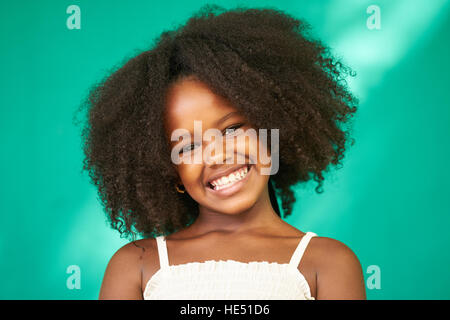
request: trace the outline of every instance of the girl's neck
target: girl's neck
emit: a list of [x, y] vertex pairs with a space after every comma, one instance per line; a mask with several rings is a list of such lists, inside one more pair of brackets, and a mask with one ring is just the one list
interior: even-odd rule
[[277, 214], [274, 210], [271, 204], [267, 186], [266, 188], [254, 206], [242, 212], [234, 214], [223, 213], [209, 210], [208, 208], [202, 207], [199, 208], [199, 214], [197, 218], [188, 228], [184, 229], [183, 234], [190, 237], [200, 236], [209, 233], [217, 232], [223, 234], [231, 234], [235, 235], [252, 231], [271, 229], [285, 226], [286, 224]]

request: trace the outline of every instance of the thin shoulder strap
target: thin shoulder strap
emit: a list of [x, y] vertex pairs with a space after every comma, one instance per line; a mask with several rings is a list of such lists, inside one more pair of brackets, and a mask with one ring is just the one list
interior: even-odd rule
[[312, 237], [316, 236], [318, 235], [312, 232], [307, 232], [302, 238], [299, 243], [292, 256], [290, 260], [289, 264], [296, 267], [297, 268], [299, 264], [307, 246], [309, 242]]
[[160, 266], [161, 269], [167, 268], [169, 265], [167, 249], [166, 241], [164, 236], [160, 236], [156, 237], [158, 251]]

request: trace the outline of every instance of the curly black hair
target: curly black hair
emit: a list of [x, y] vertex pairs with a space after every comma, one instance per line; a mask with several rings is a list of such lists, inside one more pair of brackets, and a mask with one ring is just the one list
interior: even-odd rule
[[332, 164], [340, 167], [348, 140], [354, 145], [354, 139], [350, 137], [350, 119], [355, 112], [358, 100], [349, 90], [345, 79], [347, 75], [356, 76], [355, 72], [332, 55], [330, 48], [311, 37], [309, 23], [272, 8], [236, 8], [228, 10], [215, 5], [206, 5], [189, 18], [185, 24], [164, 32], [154, 39], [150, 49], [144, 51], [112, 68], [103, 79], [91, 87], [79, 110], [87, 110], [82, 135], [84, 156], [83, 165], [95, 185], [112, 227], [120, 232], [121, 237], [151, 237], [169, 234], [187, 226], [198, 217], [198, 203], [187, 194], [179, 194], [175, 188], [178, 175], [171, 162], [169, 143], [164, 131], [165, 92], [170, 84], [186, 76], [194, 76], [209, 86], [214, 93], [225, 98], [258, 128], [279, 128], [279, 171], [269, 179], [270, 199], [276, 211], [281, 217], [276, 198], [280, 199], [284, 217], [290, 215], [295, 198], [292, 186], [313, 179], [317, 182], [316, 193], [323, 192], [323, 173]]

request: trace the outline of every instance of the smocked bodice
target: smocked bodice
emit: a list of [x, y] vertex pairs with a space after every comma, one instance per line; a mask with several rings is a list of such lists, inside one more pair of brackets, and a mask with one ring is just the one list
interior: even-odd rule
[[148, 280], [144, 293], [144, 299], [164, 299], [171, 300], [184, 299], [189, 300], [204, 299], [237, 300], [244, 299], [267, 300], [273, 299], [286, 300], [314, 300], [310, 292], [310, 288], [305, 278], [298, 269], [299, 264], [307, 245], [312, 237], [317, 235], [312, 232], [307, 232], [301, 239], [292, 256], [289, 263], [281, 263], [262, 261], [243, 262], [232, 260], [209, 260], [202, 262], [192, 262], [176, 265], [169, 265], [165, 239], [162, 235], [156, 238], [160, 263], [160, 269]]

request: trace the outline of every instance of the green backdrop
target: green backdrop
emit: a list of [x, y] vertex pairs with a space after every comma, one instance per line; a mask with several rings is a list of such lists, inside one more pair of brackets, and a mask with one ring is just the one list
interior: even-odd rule
[[[367, 289], [368, 299], [450, 299], [450, 293], [450, 232], [450, 210], [448, 158], [450, 154], [450, 128], [449, 58], [450, 7], [448, 1], [360, 1], [286, 1], [210, 1], [228, 8], [240, 5], [277, 8], [307, 20], [313, 27], [314, 34], [325, 42], [357, 72], [357, 76], [349, 80], [349, 84], [361, 102], [354, 126], [355, 145], [347, 151], [342, 169], [332, 171], [325, 182], [323, 195], [314, 194], [314, 183], [298, 187], [294, 214], [286, 220], [301, 230], [337, 239], [347, 244], [358, 255], [368, 282], [377, 274], [380, 286]], [[110, 1], [41, 0], [37, 1], [2, 1], [0, 7], [1, 57], [0, 61], [1, 145], [1, 223], [0, 246], [1, 272], [0, 299], [96, 299], [106, 265], [113, 253], [127, 241], [108, 227], [95, 189], [81, 170], [82, 155], [79, 128], [73, 124], [72, 117], [90, 85], [101, 78], [110, 67], [148, 47], [153, 37], [162, 31], [184, 21], [207, 1]], [[67, 20], [72, 14], [66, 12], [70, 5], [77, 5], [81, 11], [81, 29], [68, 29]], [[67, 286], [68, 266], [78, 265], [81, 275], [80, 288]], [[380, 29], [369, 28], [374, 13], [366, 11], [370, 5], [378, 5]], [[380, 273], [372, 274], [374, 267]]]

